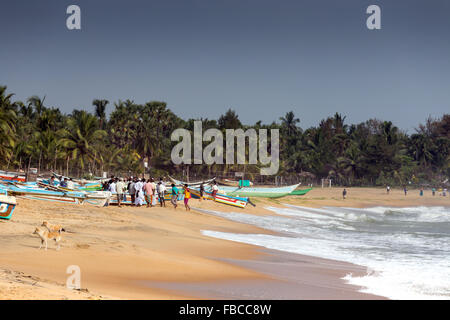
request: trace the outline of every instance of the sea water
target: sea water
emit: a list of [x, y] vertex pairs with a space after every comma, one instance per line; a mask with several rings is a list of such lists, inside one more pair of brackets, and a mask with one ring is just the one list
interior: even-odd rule
[[387, 297], [393, 299], [450, 299], [450, 207], [413, 207], [403, 208], [375, 207], [362, 209], [330, 207], [325, 207], [318, 209], [287, 205], [283, 208], [267, 208], [276, 214], [271, 216], [258, 216], [241, 213], [225, 213], [214, 211], [208, 212], [231, 220], [246, 223], [270, 230], [277, 231], [279, 235], [226, 233], [205, 230], [201, 232], [208, 236], [262, 246], [271, 249], [349, 262], [367, 267], [367, 274], [363, 276], [348, 275], [344, 278], [348, 283], [361, 286], [361, 291]]

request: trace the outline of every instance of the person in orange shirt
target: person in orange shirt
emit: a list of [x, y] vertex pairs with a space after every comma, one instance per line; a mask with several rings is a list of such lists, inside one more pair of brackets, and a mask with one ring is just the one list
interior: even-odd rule
[[144, 186], [145, 195], [145, 199], [147, 204], [147, 207], [153, 207], [152, 201], [153, 199], [153, 187], [150, 179], [149, 178], [147, 182]]
[[185, 196], [184, 199], [184, 203], [186, 210], [186, 211], [190, 211], [190, 207], [188, 203], [189, 199], [191, 198], [191, 194], [190, 192], [187, 184], [185, 184], [184, 187]]

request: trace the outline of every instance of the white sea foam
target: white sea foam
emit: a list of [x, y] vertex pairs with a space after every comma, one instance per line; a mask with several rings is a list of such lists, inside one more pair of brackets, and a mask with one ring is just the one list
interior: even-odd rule
[[404, 208], [376, 207], [363, 209], [326, 207], [318, 209], [293, 206], [288, 206], [284, 208], [267, 207], [277, 215], [270, 216], [256, 216], [240, 213], [224, 213], [213, 211], [208, 212], [232, 220], [250, 224], [281, 233], [280, 235], [250, 234], [237, 234], [209, 231], [201, 231], [206, 235], [213, 237], [257, 245], [272, 249], [350, 262], [368, 267], [368, 274], [359, 278], [348, 274], [345, 278], [349, 283], [363, 287], [362, 291], [395, 299], [450, 299], [450, 209], [443, 207], [414, 207]]

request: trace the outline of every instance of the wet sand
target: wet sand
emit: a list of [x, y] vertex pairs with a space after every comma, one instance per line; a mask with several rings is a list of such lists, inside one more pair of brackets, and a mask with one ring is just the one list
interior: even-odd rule
[[357, 276], [366, 274], [366, 268], [344, 262], [325, 259], [267, 249], [262, 249], [263, 255], [251, 260], [219, 259], [240, 266], [268, 275], [270, 279], [240, 280], [223, 280], [204, 282], [185, 282], [181, 283], [152, 281], [144, 284], [148, 286], [188, 293], [199, 298], [207, 297], [213, 299], [260, 300], [258, 299], [283, 300], [341, 300], [345, 299], [358, 300], [378, 300], [387, 298], [357, 292], [361, 288], [347, 284], [341, 279], [346, 275], [351, 274]]

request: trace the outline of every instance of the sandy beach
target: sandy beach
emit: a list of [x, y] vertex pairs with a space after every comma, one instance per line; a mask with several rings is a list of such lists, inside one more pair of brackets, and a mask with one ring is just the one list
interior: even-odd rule
[[[263, 207], [290, 204], [313, 207], [332, 206], [360, 207], [381, 206], [450, 206], [450, 197], [431, 196], [430, 190], [421, 198], [418, 190], [413, 190], [405, 197], [402, 190], [395, 189], [387, 196], [385, 189], [367, 188], [348, 188], [348, 199], [342, 200], [342, 188], [316, 188], [304, 196], [292, 196], [279, 199], [251, 199], [257, 206], [238, 209], [206, 201], [191, 200], [192, 211], [186, 212], [182, 206], [175, 210], [169, 205], [165, 208], [106, 207], [100, 208], [88, 205], [75, 205], [23, 199], [18, 198], [18, 205], [11, 221], [0, 221], [0, 238], [2, 245], [0, 256], [0, 299], [379, 299], [383, 297], [360, 293], [358, 287], [346, 284], [342, 278], [347, 274], [364, 274], [367, 268], [342, 262], [269, 250], [255, 246], [203, 236], [201, 230], [241, 233], [270, 233], [269, 231], [245, 224], [234, 222], [193, 209], [196, 208], [226, 212], [234, 211], [254, 215], [268, 215], [273, 213]], [[44, 220], [64, 226], [67, 232], [63, 234], [62, 249], [56, 252], [54, 243], [50, 242], [48, 251], [38, 250], [39, 238], [31, 233]], [[78, 265], [81, 270], [81, 290], [70, 290], [65, 287], [67, 277], [66, 268], [71, 265]]]

